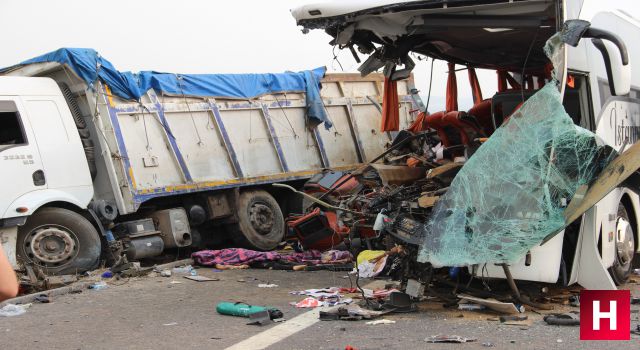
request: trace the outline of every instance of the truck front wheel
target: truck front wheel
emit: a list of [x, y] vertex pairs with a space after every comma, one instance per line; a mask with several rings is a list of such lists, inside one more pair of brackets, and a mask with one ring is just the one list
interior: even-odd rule
[[615, 256], [613, 265], [608, 269], [613, 280], [617, 285], [621, 285], [627, 282], [632, 269], [632, 263], [635, 253], [635, 233], [624, 204], [619, 204], [616, 222], [616, 228], [614, 233], [615, 237]]
[[99, 261], [101, 249], [100, 239], [97, 231], [91, 223], [80, 214], [66, 209], [58, 208], [44, 208], [39, 210], [28, 219], [25, 225], [19, 228], [17, 244], [17, 255], [22, 262], [39, 266], [48, 274], [72, 274], [79, 273], [97, 268]]
[[261, 190], [251, 190], [240, 193], [237, 205], [237, 211], [238, 223], [231, 226], [231, 237], [237, 244], [248, 248], [266, 251], [276, 248], [283, 238], [284, 234], [284, 220], [282, 212], [277, 202], [268, 192]]

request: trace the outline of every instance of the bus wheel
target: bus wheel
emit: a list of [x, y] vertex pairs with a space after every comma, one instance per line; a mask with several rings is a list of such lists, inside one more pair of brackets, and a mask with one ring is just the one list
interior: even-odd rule
[[623, 204], [620, 204], [618, 208], [615, 233], [615, 241], [614, 264], [608, 269], [613, 280], [617, 285], [621, 285], [627, 282], [632, 269], [632, 263], [635, 253], [635, 233], [625, 208]]
[[231, 236], [236, 243], [244, 247], [265, 251], [272, 250], [282, 241], [284, 234], [284, 218], [281, 210], [277, 202], [268, 192], [261, 190], [251, 190], [240, 193], [237, 208], [238, 223], [231, 226]]
[[101, 244], [98, 232], [90, 222], [78, 213], [63, 208], [42, 208], [29, 217], [25, 225], [19, 228], [17, 246], [17, 255], [23, 263], [40, 266], [46, 274], [73, 274], [88, 271], [98, 267], [101, 249]]

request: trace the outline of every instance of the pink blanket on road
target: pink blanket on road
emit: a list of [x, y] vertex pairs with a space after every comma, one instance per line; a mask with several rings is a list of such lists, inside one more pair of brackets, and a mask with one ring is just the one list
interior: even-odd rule
[[208, 266], [215, 266], [216, 264], [225, 265], [238, 265], [269, 261], [285, 261], [293, 263], [329, 264], [333, 262], [341, 263], [351, 261], [351, 254], [346, 251], [337, 251], [333, 250], [322, 253], [316, 250], [311, 250], [303, 252], [296, 252], [289, 254], [283, 254], [273, 251], [267, 252], [263, 252], [240, 248], [229, 248], [218, 250], [204, 250], [192, 254], [192, 257], [197, 264]]

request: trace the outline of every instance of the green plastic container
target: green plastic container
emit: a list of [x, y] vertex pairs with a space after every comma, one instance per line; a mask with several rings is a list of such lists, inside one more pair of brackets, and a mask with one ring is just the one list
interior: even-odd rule
[[268, 307], [248, 305], [244, 303], [222, 302], [216, 306], [216, 311], [221, 314], [226, 315], [236, 316], [243, 317], [249, 317], [249, 315], [258, 312], [268, 310]]

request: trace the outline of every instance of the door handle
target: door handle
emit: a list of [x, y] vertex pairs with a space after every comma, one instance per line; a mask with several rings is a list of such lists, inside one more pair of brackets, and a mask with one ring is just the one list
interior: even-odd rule
[[33, 182], [35, 186], [42, 186], [46, 184], [46, 180], [45, 175], [43, 170], [37, 170], [32, 174]]

